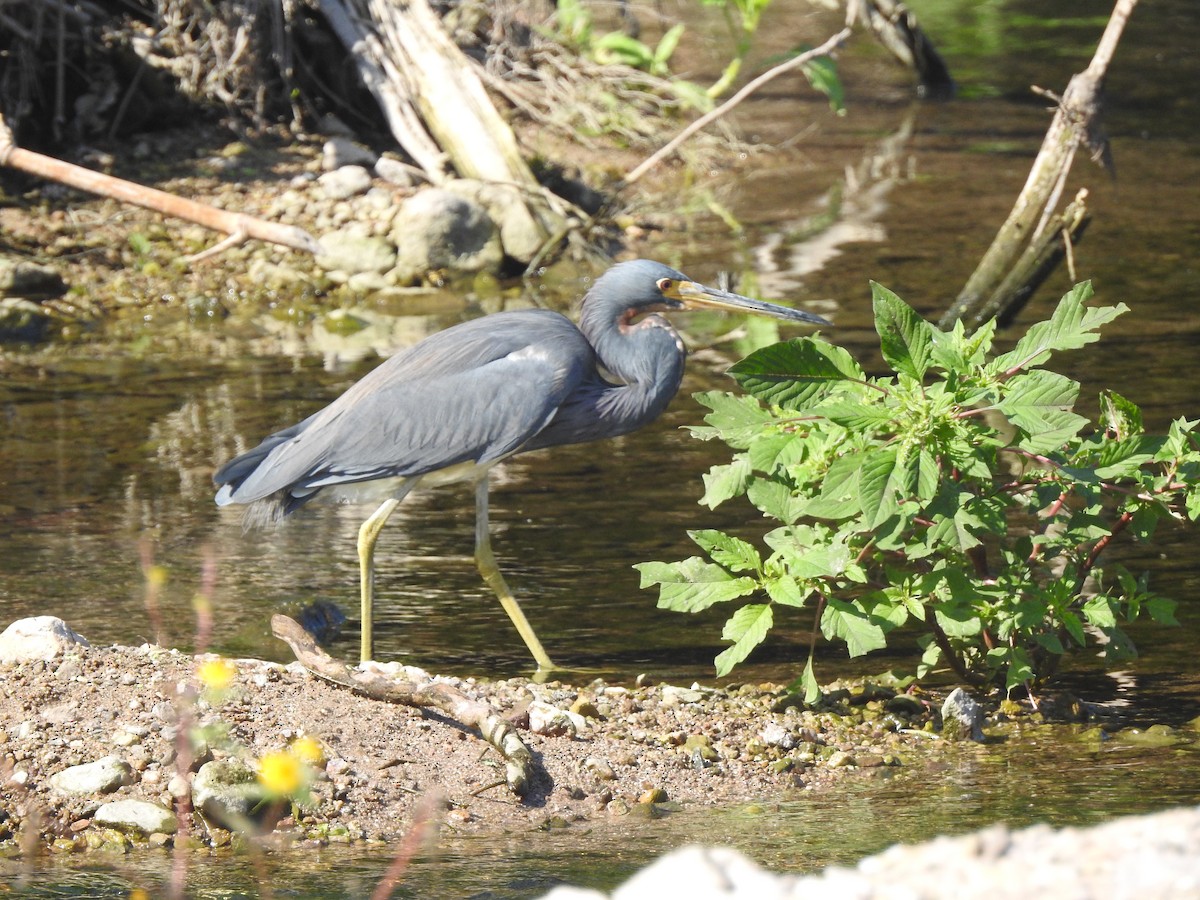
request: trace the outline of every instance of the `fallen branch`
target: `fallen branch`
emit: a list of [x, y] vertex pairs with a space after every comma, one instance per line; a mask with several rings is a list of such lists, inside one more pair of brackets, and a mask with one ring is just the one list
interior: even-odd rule
[[[1060, 242], [1059, 234], [1078, 237], [1084, 218], [1077, 209], [1054, 220], [1054, 209], [1061, 196], [1078, 146], [1087, 145], [1094, 159], [1108, 161], [1108, 145], [1100, 133], [1101, 95], [1106, 71], [1120, 37], [1137, 0], [1118, 0], [1088, 69], [1073, 76], [1059, 101], [1056, 113], [1018, 199], [1004, 224], [956, 299], [939, 323], [944, 329], [960, 319], [969, 326], [978, 325], [990, 317], [1011, 318], [1037, 286], [1034, 276], [1044, 280], [1049, 270], [1033, 261], [1044, 259], [1043, 248]], [[1065, 230], [1062, 221], [1073, 219], [1079, 220], [1072, 230]], [[1014, 272], [1024, 265], [1024, 279], [1014, 277]]]
[[628, 185], [637, 181], [647, 172], [673, 153], [694, 134], [724, 116], [761, 87], [775, 78], [801, 67], [814, 59], [830, 55], [851, 35], [851, 29], [846, 27], [820, 45], [770, 69], [747, 84], [724, 103], [693, 122], [681, 131], [678, 135], [632, 170], [624, 179], [624, 184]]
[[511, 726], [487, 704], [471, 700], [453, 685], [432, 681], [421, 683], [400, 679], [382, 671], [356, 670], [329, 656], [299, 624], [287, 616], [275, 614], [271, 621], [273, 634], [289, 645], [298, 660], [313, 674], [367, 697], [415, 707], [439, 709], [466, 726], [476, 728], [484, 740], [495, 748], [506, 763], [506, 781], [511, 791], [521, 797], [528, 788], [533, 766], [532, 755]]
[[314, 254], [321, 252], [317, 241], [302, 229], [270, 222], [240, 213], [234, 213], [68, 163], [64, 161], [15, 146], [11, 132], [0, 115], [0, 165], [7, 166], [87, 192], [138, 206], [201, 225], [230, 235], [234, 244], [250, 237]]

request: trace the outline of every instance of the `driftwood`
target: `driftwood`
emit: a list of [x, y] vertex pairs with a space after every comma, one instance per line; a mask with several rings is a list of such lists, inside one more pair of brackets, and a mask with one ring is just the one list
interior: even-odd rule
[[[411, 154], [435, 185], [449, 177], [448, 165], [461, 176], [487, 182], [510, 194], [505, 215], [510, 231], [529, 235], [519, 246], [506, 241], [506, 252], [527, 264], [544, 245], [561, 233], [564, 219], [550, 208], [545, 192], [522, 157], [515, 135], [489, 98], [472, 62], [453, 41], [426, 0], [318, 0], [319, 7], [356, 61], [365, 83], [384, 109], [395, 138]], [[518, 215], [526, 220], [519, 223], [512, 221]]]
[[156, 211], [177, 218], [197, 223], [207, 228], [225, 233], [230, 236], [212, 249], [191, 258], [195, 260], [210, 255], [232, 244], [253, 238], [316, 254], [320, 250], [314, 238], [302, 229], [270, 222], [243, 214], [231, 212], [68, 163], [64, 161], [15, 146], [11, 132], [0, 115], [0, 165], [7, 166], [84, 191]]
[[271, 621], [273, 634], [288, 644], [299, 661], [313, 674], [367, 697], [422, 708], [436, 708], [465, 725], [477, 729], [484, 740], [498, 751], [506, 763], [506, 781], [511, 791], [520, 797], [527, 791], [534, 766], [532, 755], [510, 724], [485, 703], [473, 701], [451, 684], [431, 681], [420, 683], [399, 679], [379, 671], [353, 669], [328, 655], [299, 624], [287, 616], [275, 614]]
[[1051, 270], [1046, 264], [1059, 244], [1066, 247], [1081, 234], [1087, 218], [1085, 195], [1077, 197], [1072, 211], [1056, 216], [1054, 210], [1061, 196], [1078, 146], [1087, 144], [1094, 159], [1108, 161], [1108, 146], [1100, 131], [1101, 95], [1107, 68], [1128, 19], [1138, 0], [1118, 0], [1095, 54], [1086, 70], [1073, 76], [1058, 103], [1058, 108], [1026, 183], [1004, 225], [939, 325], [946, 328], [960, 318], [966, 325], [977, 325], [994, 315], [1010, 319]]

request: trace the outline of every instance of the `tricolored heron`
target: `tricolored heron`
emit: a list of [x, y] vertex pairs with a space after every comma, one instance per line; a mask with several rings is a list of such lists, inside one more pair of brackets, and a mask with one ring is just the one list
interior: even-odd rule
[[449, 327], [390, 357], [325, 408], [301, 422], [267, 437], [255, 448], [226, 463], [214, 475], [217, 505], [248, 504], [247, 524], [275, 523], [321, 493], [358, 500], [386, 498], [360, 528], [358, 540], [361, 586], [361, 659], [372, 658], [373, 556], [377, 536], [400, 501], [415, 487], [473, 480], [476, 487], [476, 561], [481, 575], [497, 596], [542, 671], [555, 668], [500, 573], [490, 546], [488, 519], [488, 470], [515, 453], [623, 435], [649, 423], [663, 411], [680, 386], [686, 352], [679, 335], [658, 312], [703, 308], [761, 314], [798, 322], [829, 324], [819, 316], [696, 284], [674, 269], [653, 261], [635, 260], [613, 266], [596, 281], [583, 300], [579, 327], [557, 312], [533, 309], [497, 313]]

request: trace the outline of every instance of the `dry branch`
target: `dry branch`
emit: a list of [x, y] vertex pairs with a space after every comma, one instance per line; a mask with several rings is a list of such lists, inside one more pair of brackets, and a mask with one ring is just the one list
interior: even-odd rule
[[207, 228], [229, 234], [232, 242], [253, 238], [316, 254], [320, 250], [316, 240], [302, 229], [270, 222], [240, 213], [234, 213], [98, 172], [15, 146], [9, 129], [0, 115], [0, 165], [7, 166], [84, 191], [138, 206], [199, 224]]
[[420, 683], [400, 679], [380, 671], [353, 669], [328, 655], [298, 623], [286, 616], [277, 614], [272, 617], [271, 625], [274, 635], [288, 644], [301, 664], [316, 675], [369, 698], [423, 708], [436, 708], [465, 725], [477, 729], [482, 737], [499, 752], [506, 764], [506, 780], [513, 793], [519, 796], [527, 791], [534, 764], [532, 755], [510, 724], [486, 704], [472, 700], [451, 684], [431, 681]]
[[1086, 70], [1071, 77], [1024, 187], [1005, 223], [939, 325], [946, 328], [960, 318], [968, 325], [977, 325], [991, 317], [1011, 318], [1048, 272], [1045, 249], [1078, 236], [1087, 217], [1080, 197], [1074, 210], [1056, 217], [1053, 212], [1062, 193], [1077, 149], [1082, 144], [1088, 146], [1095, 159], [1107, 159], [1107, 144], [1100, 135], [1101, 95], [1109, 61], [1137, 0], [1118, 0], [1095, 54]]
[[648, 171], [674, 152], [691, 136], [727, 114], [762, 86], [781, 75], [799, 68], [814, 59], [832, 54], [850, 35], [851, 29], [846, 27], [820, 45], [770, 69], [747, 84], [723, 104], [693, 122], [681, 131], [678, 135], [632, 170], [623, 180], [626, 185], [636, 182]]

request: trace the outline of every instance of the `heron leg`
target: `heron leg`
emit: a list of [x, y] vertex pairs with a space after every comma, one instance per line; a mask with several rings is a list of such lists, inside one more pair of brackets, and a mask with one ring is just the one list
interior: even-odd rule
[[485, 581], [494, 592], [536, 661], [539, 671], [558, 669], [547, 654], [506, 583], [497, 565], [491, 547], [488, 514], [489, 507], [488, 494], [488, 478], [486, 474], [476, 483], [476, 562], [480, 573]]
[[374, 549], [379, 535], [392, 513], [407, 494], [416, 486], [420, 478], [413, 478], [404, 483], [397, 495], [384, 501], [379, 507], [360, 527], [357, 546], [360, 566], [361, 623], [360, 660], [366, 662], [373, 657], [373, 600], [374, 578]]

